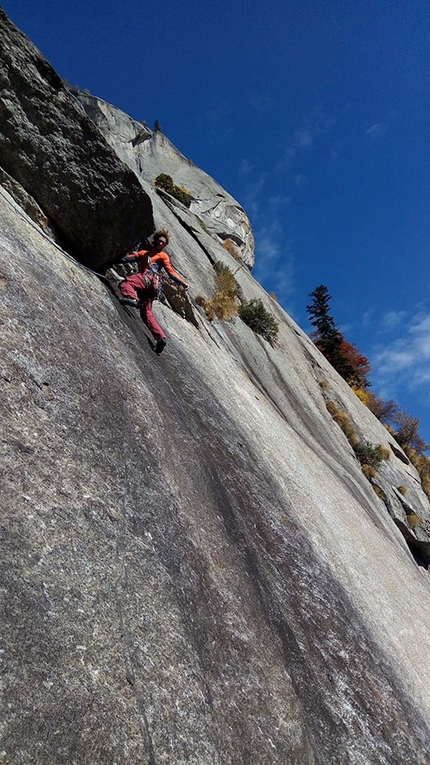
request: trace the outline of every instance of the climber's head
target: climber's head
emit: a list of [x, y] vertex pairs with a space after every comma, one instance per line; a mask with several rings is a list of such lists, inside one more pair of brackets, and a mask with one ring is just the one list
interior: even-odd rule
[[169, 242], [169, 231], [161, 229], [155, 232], [153, 236], [154, 248], [156, 251], [160, 252], [166, 247]]

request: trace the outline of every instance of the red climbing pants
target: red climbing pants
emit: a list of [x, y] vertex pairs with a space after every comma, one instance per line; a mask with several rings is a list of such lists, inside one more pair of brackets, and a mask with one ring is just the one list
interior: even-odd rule
[[141, 301], [140, 312], [141, 318], [153, 335], [156, 340], [165, 339], [166, 336], [157, 321], [152, 310], [152, 304], [156, 293], [152, 285], [151, 277], [150, 276], [139, 273], [130, 276], [124, 281], [120, 283], [119, 287], [123, 296], [134, 299], [138, 299]]

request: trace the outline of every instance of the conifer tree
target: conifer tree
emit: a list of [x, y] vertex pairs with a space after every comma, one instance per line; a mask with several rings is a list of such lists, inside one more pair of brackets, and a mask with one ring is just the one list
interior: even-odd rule
[[354, 367], [347, 357], [342, 352], [342, 345], [345, 341], [344, 337], [337, 327], [333, 318], [329, 311], [329, 304], [331, 297], [325, 285], [319, 285], [309, 294], [313, 301], [306, 307], [310, 318], [310, 324], [316, 328], [311, 335], [314, 342], [319, 349], [343, 378], [348, 382], [354, 381], [356, 377]]

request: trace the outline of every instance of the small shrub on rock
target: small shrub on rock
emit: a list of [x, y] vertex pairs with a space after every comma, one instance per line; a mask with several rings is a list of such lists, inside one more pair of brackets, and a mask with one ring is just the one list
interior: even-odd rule
[[223, 247], [238, 261], [242, 260], [241, 259], [240, 254], [238, 249], [234, 243], [230, 238], [228, 238], [223, 241]]
[[361, 441], [353, 448], [362, 466], [367, 465], [373, 467], [376, 471], [383, 459], [381, 452], [381, 445], [374, 445], [368, 441]]
[[388, 504], [388, 500], [387, 496], [384, 491], [380, 486], [376, 484], [372, 484], [374, 490], [377, 495], [386, 505]]
[[353, 390], [357, 397], [367, 406], [368, 406], [369, 398], [371, 394], [367, 390], [360, 388], [355, 388], [354, 386]]
[[419, 473], [423, 490], [430, 500], [430, 459], [426, 456], [417, 452], [417, 450], [412, 447], [405, 447], [404, 450], [411, 463], [412, 463]]
[[266, 310], [261, 299], [254, 299], [248, 302], [246, 300], [239, 308], [238, 313], [240, 317], [255, 333], [260, 335], [272, 345], [274, 344], [279, 330], [279, 325], [274, 316]]
[[353, 449], [355, 449], [356, 446], [360, 441], [358, 434], [353, 425], [346, 411], [340, 409], [335, 401], [327, 401], [326, 407], [335, 422], [337, 423], [344, 433]]
[[237, 294], [238, 286], [230, 269], [218, 260], [214, 265], [216, 276], [216, 284], [214, 294], [210, 302], [201, 296], [196, 296], [196, 302], [203, 307], [208, 318], [211, 322], [216, 317], [222, 320], [227, 320], [233, 318], [236, 314], [238, 310], [237, 299]]
[[421, 517], [417, 514], [415, 513], [411, 513], [407, 515], [407, 521], [410, 528], [414, 528], [419, 525], [422, 521]]
[[408, 487], [404, 486], [405, 485], [401, 485], [397, 487], [397, 491], [404, 496], [405, 496], [408, 490]]
[[376, 471], [375, 467], [372, 466], [367, 464], [363, 464], [362, 466], [361, 464], [361, 469], [366, 478], [369, 480], [376, 477]]
[[362, 471], [368, 479], [375, 478], [378, 468], [383, 459], [388, 459], [390, 455], [388, 449], [379, 445], [374, 445], [368, 441], [361, 441], [358, 434], [345, 410], [341, 410], [336, 402], [332, 400], [325, 403], [326, 407], [334, 421], [338, 424], [346, 436], [356, 455], [361, 465]]
[[387, 461], [389, 460], [391, 456], [391, 452], [390, 448], [380, 445], [379, 448], [381, 454], [382, 460]]
[[174, 197], [188, 208], [189, 208], [192, 200], [192, 194], [183, 186], [179, 186], [175, 185], [171, 176], [161, 172], [154, 180], [154, 184]]

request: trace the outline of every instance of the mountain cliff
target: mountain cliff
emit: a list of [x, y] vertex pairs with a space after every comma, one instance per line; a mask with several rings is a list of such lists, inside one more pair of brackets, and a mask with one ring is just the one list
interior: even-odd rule
[[[391, 435], [359, 400], [304, 333], [252, 277], [252, 232], [246, 214], [233, 198], [174, 148], [166, 137], [98, 99], [67, 87], [28, 39], [0, 12], [2, 53], [0, 235], [2, 474], [2, 685], [4, 717], [1, 731], [0, 762], [10, 765], [127, 763], [217, 765], [427, 765], [430, 760], [430, 677], [429, 504], [416, 471]], [[113, 288], [90, 269], [100, 272], [159, 226], [170, 229], [173, 263], [191, 285], [187, 319], [168, 304], [156, 303], [155, 311], [169, 338], [164, 355], [156, 357], [138, 313], [119, 304]], [[259, 299], [280, 325], [272, 345], [239, 319], [209, 321], [195, 298], [213, 296], [218, 260], [233, 272], [241, 301]], [[371, 481], [364, 475], [353, 448], [332, 415], [334, 408], [347, 416], [360, 440], [383, 446], [385, 457]], [[189, 208], [153, 184], [153, 177], [165, 172], [193, 196]], [[412, 513], [421, 520], [413, 529], [407, 520]], [[227, 238], [234, 243], [233, 255], [224, 245]]]

